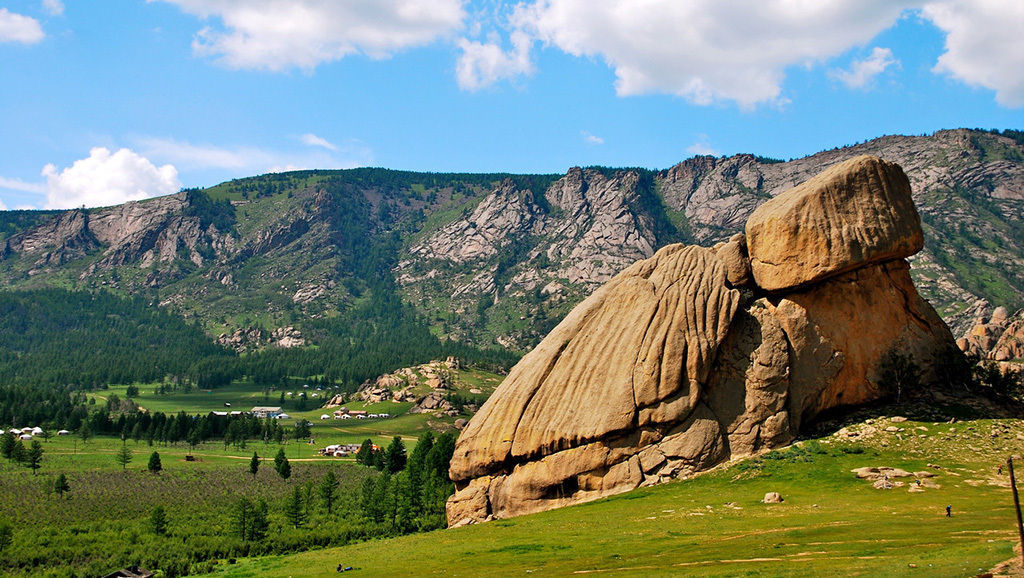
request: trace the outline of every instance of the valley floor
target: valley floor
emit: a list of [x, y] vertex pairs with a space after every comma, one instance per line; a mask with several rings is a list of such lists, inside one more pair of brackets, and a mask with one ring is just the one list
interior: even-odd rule
[[[982, 419], [951, 423], [875, 417], [786, 449], [724, 466], [697, 478], [639, 490], [583, 505], [508, 520], [286, 556], [254, 558], [216, 566], [227, 576], [298, 576], [335, 575], [338, 565], [353, 568], [359, 576], [431, 575], [462, 576], [497, 575], [588, 575], [652, 576], [676, 574], [710, 576], [963, 576], [980, 574], [1013, 557], [1016, 530], [1012, 498], [1004, 462], [1009, 455], [1024, 453], [1024, 420]], [[893, 489], [875, 489], [872, 480], [860, 479], [850, 470], [881, 465], [935, 476], [892, 477]], [[760, 503], [766, 492], [780, 492], [786, 501], [777, 505]], [[918, 478], [925, 482], [919, 491], [910, 491]], [[951, 505], [952, 517], [945, 517], [945, 506]]]

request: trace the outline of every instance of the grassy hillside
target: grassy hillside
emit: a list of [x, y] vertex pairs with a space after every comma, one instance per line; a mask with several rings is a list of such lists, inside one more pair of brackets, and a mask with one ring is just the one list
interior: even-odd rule
[[[759, 576], [817, 576], [842, 574], [869, 576], [961, 576], [978, 574], [1013, 556], [1012, 547], [1016, 534], [1007, 477], [995, 472], [1007, 455], [1023, 450], [1024, 424], [1018, 420], [973, 420], [952, 424], [941, 422], [896, 422], [883, 418], [847, 428], [869, 439], [852, 443], [843, 432], [723, 467], [697, 478], [639, 490], [575, 507], [467, 527], [288, 556], [257, 558], [216, 566], [227, 576], [309, 576], [334, 574], [338, 563], [359, 569], [360, 576], [520, 574], [561, 575], [565, 574]], [[908, 485], [888, 490], [873, 489], [872, 482], [858, 478], [850, 470], [870, 466], [886, 466], [934, 473], [921, 492], [908, 492], [916, 477], [891, 479]], [[760, 500], [771, 491], [780, 492], [786, 500], [780, 504], [763, 504]], [[945, 505], [952, 505], [952, 518], [945, 517]]]

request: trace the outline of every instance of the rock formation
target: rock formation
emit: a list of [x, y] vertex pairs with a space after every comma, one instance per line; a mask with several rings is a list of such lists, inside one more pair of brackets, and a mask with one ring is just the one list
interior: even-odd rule
[[928, 303], [917, 295], [904, 258], [921, 249], [923, 236], [906, 177], [898, 166], [874, 157], [858, 157], [839, 165], [762, 205], [747, 223], [746, 232], [712, 248], [670, 245], [625, 269], [580, 304], [518, 364], [460, 435], [449, 472], [458, 489], [447, 505], [450, 526], [513, 516], [590, 500], [704, 470], [727, 459], [749, 455], [789, 443], [804, 423], [830, 408], [878, 399], [888, 393], [879, 381], [881, 362], [891, 350], [909, 356], [925, 369], [954, 346], [952, 335]]
[[1019, 362], [1024, 359], [1024, 308], [1011, 316], [1005, 307], [1000, 306], [994, 309], [990, 317], [981, 316], [977, 319], [974, 326], [964, 336], [957, 340], [957, 346], [966, 353], [978, 356], [979, 358], [1003, 362]]

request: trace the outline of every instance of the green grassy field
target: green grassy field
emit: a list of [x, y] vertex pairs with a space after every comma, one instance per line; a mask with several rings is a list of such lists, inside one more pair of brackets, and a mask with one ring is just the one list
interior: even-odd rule
[[[855, 444], [835, 436], [729, 465], [692, 479], [643, 489], [578, 506], [478, 525], [293, 555], [246, 559], [234, 565], [217, 565], [227, 576], [309, 576], [334, 574], [338, 563], [358, 569], [359, 576], [523, 574], [554, 575], [572, 574], [746, 576], [974, 576], [1013, 556], [1011, 547], [1016, 535], [1012, 501], [1006, 476], [996, 474], [997, 464], [1024, 446], [1024, 423], [1018, 420], [978, 420], [955, 424], [908, 422], [890, 425], [883, 420], [863, 427], [880, 430]], [[939, 487], [912, 494], [907, 486], [881, 491], [849, 471], [864, 466], [890, 466], [912, 471], [932, 471]], [[786, 500], [780, 504], [761, 504], [765, 492], [779, 491]], [[945, 518], [945, 505], [952, 505], [953, 517]]]
[[[413, 406], [411, 402], [398, 403], [390, 401], [372, 404], [359, 401], [348, 402], [343, 405], [351, 410], [366, 410], [372, 413], [388, 413], [391, 417], [386, 419], [344, 420], [320, 419], [323, 414], [331, 415], [335, 408], [318, 407], [334, 394], [332, 390], [322, 391], [292, 387], [284, 391], [295, 394], [304, 390], [310, 395], [317, 394], [317, 398], [308, 397], [308, 409], [304, 411], [294, 410], [294, 398], [286, 397], [284, 409], [291, 418], [281, 423], [291, 428], [298, 419], [310, 420], [312, 436], [317, 443], [301, 448], [290, 447], [289, 458], [294, 451], [299, 457], [312, 458], [318, 449], [330, 444], [359, 443], [367, 438], [384, 447], [394, 436], [400, 436], [409, 445], [425, 432], [452, 429], [456, 416], [436, 416], [431, 413], [408, 413]], [[133, 400], [148, 412], [203, 414], [213, 411], [249, 411], [255, 406], [280, 406], [280, 391], [274, 391], [265, 396], [263, 388], [249, 383], [234, 383], [228, 386], [209, 390], [200, 389], [185, 393], [178, 391], [157, 395], [157, 384], [138, 385], [139, 393]], [[458, 370], [452, 391], [469, 400], [482, 403], [501, 382], [503, 376], [476, 369]], [[125, 399], [128, 385], [121, 385], [90, 393], [100, 403], [104, 403], [113, 394]], [[414, 391], [421, 394], [429, 392], [429, 386], [421, 385]], [[227, 455], [241, 455], [246, 452], [228, 451]], [[204, 451], [217, 452], [209, 447], [216, 444], [206, 444]], [[481, 391], [477, 395], [470, 391]]]

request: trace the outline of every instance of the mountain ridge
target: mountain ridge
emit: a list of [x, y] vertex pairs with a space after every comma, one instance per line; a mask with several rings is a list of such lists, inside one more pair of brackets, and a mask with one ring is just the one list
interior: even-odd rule
[[[1024, 298], [1024, 132], [951, 129], [924, 136], [887, 136], [785, 162], [746, 154], [723, 157], [696, 156], [663, 170], [573, 167], [563, 175], [420, 173], [375, 169], [293, 172], [252, 177], [120, 206], [36, 214], [0, 213], [0, 287], [23, 289], [56, 286], [140, 295], [200, 322], [211, 336], [255, 328], [268, 332], [339, 315], [382, 291], [413, 306], [439, 336], [485, 346], [495, 344], [522, 352], [538, 342], [569, 309], [625, 267], [672, 242], [712, 244], [729, 239], [757, 206], [832, 164], [860, 154], [873, 154], [902, 165], [910, 179], [929, 243], [911, 262], [915, 284], [958, 335], [994, 306], [1022, 307]], [[390, 279], [384, 284], [367, 282], [372, 276]]]

